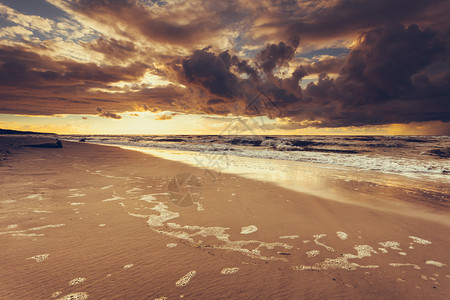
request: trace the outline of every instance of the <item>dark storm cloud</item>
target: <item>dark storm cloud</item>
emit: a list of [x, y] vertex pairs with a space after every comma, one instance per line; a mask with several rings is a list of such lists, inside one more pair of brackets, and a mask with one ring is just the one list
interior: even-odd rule
[[261, 66], [265, 73], [270, 73], [278, 66], [282, 66], [293, 59], [295, 53], [295, 49], [298, 43], [297, 43], [292, 46], [287, 45], [283, 42], [281, 42], [276, 45], [272, 44], [267, 45], [260, 53], [257, 58], [261, 62]]
[[[238, 77], [239, 74], [245, 74], [254, 80], [258, 80], [256, 71], [250, 66], [246, 60], [242, 60], [235, 56], [231, 56], [227, 51], [221, 53], [217, 55], [208, 48], [200, 50], [196, 50], [192, 55], [174, 63], [169, 64], [169, 68], [175, 73], [179, 82], [191, 86], [196, 86], [205, 89], [209, 94], [230, 99], [234, 99], [242, 96], [244, 89], [243, 85], [244, 79]], [[233, 72], [233, 68], [237, 71]]]
[[345, 61], [345, 58], [341, 57], [329, 57], [331, 58], [326, 58], [322, 60], [308, 64], [304, 64], [295, 72], [301, 72], [305, 74], [309, 74], [332, 73], [338, 73], [343, 65]]
[[[442, 43], [436, 38], [435, 33], [429, 30], [420, 30], [416, 25], [412, 25], [407, 28], [400, 26], [394, 26], [370, 31], [362, 36], [362, 42], [350, 52], [339, 72], [339, 76], [333, 79], [323, 74], [317, 84], [310, 84], [304, 91], [305, 99], [311, 103], [306, 117], [323, 120], [322, 126], [334, 126], [381, 124], [387, 123], [437, 120], [448, 121], [450, 116], [448, 106], [448, 87], [450, 83], [448, 75], [443, 74], [432, 79], [424, 71], [429, 64], [446, 59], [446, 53]], [[311, 111], [311, 108], [318, 107], [324, 110]]]
[[[255, 80], [250, 77], [244, 78], [232, 70], [238, 57], [231, 58], [227, 51], [216, 55], [209, 49], [195, 51], [193, 55], [184, 59], [176, 70], [180, 81], [206, 91], [207, 105], [210, 110], [203, 108], [204, 112], [228, 114], [238, 105], [246, 107], [258, 93], [263, 92], [271, 98], [279, 109], [294, 120], [317, 120], [315, 126], [332, 127], [356, 125], [383, 124], [398, 122], [426, 121], [435, 120], [448, 121], [450, 116], [447, 104], [450, 84], [448, 71], [439, 75], [426, 73], [427, 67], [446, 59], [446, 48], [433, 31], [420, 29], [417, 25], [403, 26], [398, 25], [372, 30], [362, 35], [359, 43], [346, 58], [328, 58], [318, 62], [301, 65], [288, 78], [282, 79], [273, 76], [263, 77]], [[285, 65], [294, 59], [294, 48], [281, 42], [267, 45], [257, 57], [265, 74], [272, 74], [275, 68]], [[305, 75], [320, 73], [318, 82], [309, 84], [304, 90], [299, 86], [299, 82]], [[336, 78], [329, 77], [326, 72], [339, 74]], [[253, 68], [248, 66], [253, 74], [258, 72]], [[251, 111], [241, 111], [241, 113], [252, 114]], [[205, 106], [202, 101], [198, 106]]]
[[388, 26], [403, 23], [407, 24], [411, 22], [429, 24], [433, 17], [441, 19], [446, 18], [440, 14], [443, 8], [447, 5], [445, 0], [380, 0], [376, 1], [354, 0], [340, 0], [334, 5], [323, 9], [319, 9], [304, 17], [292, 22], [286, 23], [288, 29], [287, 31], [289, 36], [296, 34], [305, 39], [324, 39], [332, 37], [343, 36], [347, 34], [353, 34], [361, 30], [366, 30], [382, 26]]

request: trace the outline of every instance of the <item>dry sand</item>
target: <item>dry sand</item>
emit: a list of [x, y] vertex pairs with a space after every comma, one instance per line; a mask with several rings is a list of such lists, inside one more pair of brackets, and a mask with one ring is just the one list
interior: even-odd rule
[[[0, 299], [309, 299], [339, 298], [348, 299], [448, 299], [450, 295], [450, 243], [448, 224], [323, 199], [280, 188], [274, 185], [230, 175], [210, 174], [201, 169], [135, 152], [112, 147], [66, 142], [63, 149], [22, 148], [17, 145], [41, 141], [18, 137], [0, 137], [6, 160], [0, 160], [0, 263]], [[179, 173], [191, 173], [201, 179], [201, 195], [198, 206], [181, 207], [172, 203], [167, 194], [169, 181]], [[449, 215], [449, 209], [441, 207], [441, 218]]]

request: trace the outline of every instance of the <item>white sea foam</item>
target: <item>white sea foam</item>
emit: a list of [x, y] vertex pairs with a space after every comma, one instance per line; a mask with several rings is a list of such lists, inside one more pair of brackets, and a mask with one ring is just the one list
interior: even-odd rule
[[135, 187], [131, 189], [126, 191], [127, 194], [135, 193], [143, 190], [142, 189], [142, 188]]
[[[419, 137], [427, 143], [417, 143], [408, 141], [408, 137], [377, 137], [376, 139], [364, 141], [345, 137], [301, 137], [297, 136], [283, 137], [279, 136], [268, 139], [253, 136], [241, 137], [218, 136], [213, 138], [197, 136], [182, 137], [184, 143], [162, 141], [160, 137], [139, 137], [139, 140], [132, 136], [94, 137], [90, 137], [90, 142], [103, 144], [138, 147], [143, 148], [169, 149], [183, 151], [200, 152], [204, 155], [210, 154], [216, 156], [220, 155], [297, 161], [337, 165], [361, 169], [376, 170], [386, 172], [395, 172], [413, 174], [418, 173], [443, 176], [443, 171], [448, 170], [445, 161], [436, 160], [431, 156], [419, 155], [420, 151], [425, 153], [431, 147], [440, 147], [450, 145], [449, 137]], [[327, 145], [343, 150], [364, 150], [359, 153], [333, 153], [310, 151], [302, 146], [296, 146], [296, 142], [305, 143], [312, 142], [312, 148], [321, 148], [320, 144]], [[260, 147], [249, 147], [247, 140], [260, 141]], [[80, 136], [66, 136], [64, 139], [78, 141]], [[99, 170], [93, 174], [105, 176]], [[384, 151], [379, 151], [380, 147]], [[319, 144], [315, 147], [314, 143]]]
[[[270, 250], [274, 249], [276, 247], [280, 247], [286, 249], [291, 249], [293, 246], [283, 243], [276, 242], [268, 243], [254, 240], [238, 241], [230, 241], [230, 235], [226, 231], [230, 228], [218, 227], [212, 227], [190, 226], [189, 225], [183, 226], [173, 223], [165, 223], [169, 228], [177, 231], [169, 231], [158, 229], [153, 229], [157, 232], [168, 236], [186, 240], [192, 243], [198, 247], [202, 247], [206, 246], [212, 248], [239, 252], [252, 258], [257, 258], [263, 260], [274, 260], [287, 261], [287, 258], [261, 255], [260, 250], [263, 247]], [[200, 242], [197, 242], [193, 239], [197, 236], [206, 237], [215, 237], [220, 243], [213, 246], [209, 245], [205, 245]], [[244, 248], [250, 246], [253, 245], [253, 249]]]
[[176, 282], [175, 285], [179, 287], [186, 286], [192, 278], [196, 275], [196, 271], [194, 270], [192, 270], [185, 275]]
[[19, 234], [24, 233], [28, 231], [37, 231], [49, 228], [57, 228], [63, 226], [65, 226], [65, 224], [54, 224], [49, 225], [46, 225], [32, 228], [21, 230], [16, 231], [12, 231], [0, 232], [0, 235], [9, 234]]
[[155, 201], [156, 200], [156, 196], [155, 198], [154, 194], [147, 194], [149, 195], [145, 195], [141, 196], [140, 200], [145, 201], [151, 203]]
[[239, 270], [238, 266], [233, 268], [225, 268], [221, 270], [221, 274], [224, 275], [228, 275], [237, 273]]
[[345, 240], [348, 239], [348, 234], [345, 234], [347, 233], [341, 231], [337, 231], [336, 234], [341, 240]]
[[168, 248], [173, 248], [177, 246], [177, 243], [170, 243], [166, 245]]
[[163, 223], [167, 221], [172, 219], [177, 218], [180, 216], [178, 212], [174, 212], [170, 211], [166, 208], [169, 208], [161, 202], [154, 207], [150, 209], [160, 213], [160, 215], [159, 216], [155, 215], [151, 215], [149, 216], [147, 221], [148, 225], [154, 227], [158, 227], [163, 226]]
[[425, 263], [429, 265], [433, 265], [438, 267], [442, 267], [447, 265], [441, 262], [431, 260], [427, 260]]
[[414, 268], [415, 269], [421, 269], [421, 267], [416, 264], [408, 263], [389, 263], [390, 266], [394, 267], [398, 267], [409, 266]]
[[30, 195], [24, 198], [25, 199], [37, 199], [35, 200], [39, 201], [43, 200], [43, 198], [41, 194], [32, 194], [34, 195]]
[[296, 239], [300, 237], [297, 235], [291, 235], [289, 236], [281, 236], [278, 238], [283, 239]]
[[4, 200], [0, 201], [0, 204], [7, 204], [16, 203], [17, 201], [16, 200], [8, 199], [9, 200]]
[[257, 231], [259, 229], [254, 225], [248, 225], [250, 226], [245, 226], [241, 228], [241, 232], [239, 233], [244, 234], [250, 234]]
[[306, 252], [306, 255], [309, 257], [314, 257], [320, 254], [320, 251], [318, 250], [313, 250]]
[[108, 202], [120, 200], [125, 198], [118, 196], [114, 194], [113, 194], [111, 198], [105, 199], [101, 201], [104, 202]]
[[320, 242], [319, 239], [320, 239], [327, 236], [325, 235], [327, 234], [319, 234], [317, 235], [313, 235], [314, 239], [315, 237], [314, 241], [316, 244], [325, 248], [329, 251], [334, 252], [335, 250], [331, 246], [325, 245], [326, 244]]
[[48, 213], [46, 214], [53, 213], [51, 211], [41, 210], [33, 210], [34, 213]]
[[55, 291], [57, 292], [53, 292], [51, 296], [53, 298], [55, 298], [62, 294], [62, 292], [60, 291]]
[[204, 206], [199, 202], [195, 202], [197, 211], [200, 212], [206, 210], [202, 207]]
[[371, 256], [371, 253], [377, 253], [371, 246], [367, 245], [358, 245], [353, 248], [357, 250], [357, 254], [343, 254], [342, 256], [335, 258], [327, 258], [323, 261], [312, 265], [306, 265], [294, 266], [290, 268], [300, 271], [307, 270], [317, 270], [340, 269], [355, 270], [358, 268], [378, 268], [378, 265], [368, 265], [362, 266], [356, 263], [347, 261], [350, 259], [360, 259]]
[[30, 234], [24, 233], [15, 233], [11, 234], [12, 236], [17, 237], [31, 237], [44, 236], [45, 234], [29, 233]]
[[109, 186], [105, 186], [100, 189], [103, 190], [109, 189], [115, 186], [113, 185], [107, 185]]
[[85, 292], [75, 292], [77, 293], [73, 293], [63, 296], [64, 297], [57, 299], [60, 300], [84, 300], [88, 299], [88, 294]]
[[8, 225], [7, 228], [8, 229], [13, 229], [18, 227], [18, 224], [10, 224], [12, 225]]
[[44, 261], [51, 255], [49, 254], [40, 254], [38, 255], [37, 255], [27, 258], [27, 260], [34, 260], [39, 263]]
[[427, 244], [431, 244], [433, 243], [424, 239], [419, 238], [414, 236], [409, 236], [409, 238], [413, 239], [413, 242], [418, 244], [429, 245]]
[[123, 265], [123, 269], [126, 269], [124, 270], [132, 268], [134, 265], [135, 264], [128, 264], [124, 266]]
[[75, 192], [77, 193], [75, 193], [66, 197], [70, 198], [81, 197], [87, 196], [86, 195], [86, 194]]
[[77, 285], [84, 282], [85, 280], [86, 282], [86, 278], [80, 277], [72, 279], [69, 283], [69, 285], [74, 286], [72, 285]]
[[394, 250], [398, 250], [401, 251], [402, 249], [400, 247], [400, 243], [396, 241], [387, 241], [383, 242], [379, 242], [379, 244], [385, 248], [390, 248]]

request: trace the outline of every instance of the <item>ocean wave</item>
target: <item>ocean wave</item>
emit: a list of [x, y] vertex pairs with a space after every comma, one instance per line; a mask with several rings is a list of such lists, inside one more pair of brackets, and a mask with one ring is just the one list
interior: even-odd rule
[[[241, 157], [297, 161], [341, 166], [359, 169], [408, 174], [444, 175], [449, 173], [450, 169], [444, 158], [448, 157], [447, 149], [450, 145], [450, 137], [429, 137], [395, 137], [390, 136], [364, 137], [308, 136], [197, 136], [118, 136], [84, 136], [87, 142], [112, 145], [175, 150], [197, 152], [201, 155], [205, 154], [242, 156]], [[78, 141], [81, 136], [61, 136], [62, 140]], [[423, 140], [428, 142], [418, 142]]]

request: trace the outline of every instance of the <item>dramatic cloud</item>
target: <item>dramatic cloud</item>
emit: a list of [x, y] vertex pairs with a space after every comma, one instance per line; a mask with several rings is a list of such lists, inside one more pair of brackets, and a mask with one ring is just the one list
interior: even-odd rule
[[286, 1], [278, 0], [251, 1], [243, 0], [228, 1], [178, 0], [157, 1], [137, 0], [46, 0], [54, 9], [51, 15], [27, 14], [12, 6], [0, 4], [1, 27], [0, 44], [0, 113], [38, 115], [71, 114], [98, 115], [119, 120], [121, 113], [138, 111], [169, 112], [161, 115], [160, 120], [171, 118], [176, 114], [230, 115], [284, 117], [278, 126], [287, 128], [360, 126], [431, 121], [450, 122], [449, 96], [450, 92], [450, 29], [448, 0], [382, 0], [378, 1], [346, 0], [325, 1], [315, 0]]

